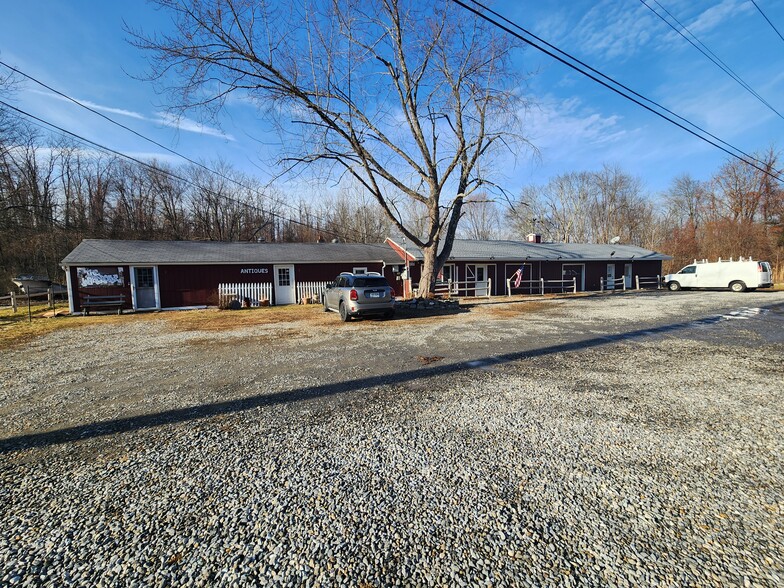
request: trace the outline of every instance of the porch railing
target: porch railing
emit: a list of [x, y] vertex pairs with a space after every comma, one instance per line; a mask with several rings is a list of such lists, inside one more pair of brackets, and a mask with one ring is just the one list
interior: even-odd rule
[[621, 290], [625, 291], [627, 288], [626, 283], [626, 279], [627, 278], [623, 277], [612, 279], [602, 277], [600, 280], [600, 291], [611, 290]]
[[553, 293], [557, 292], [561, 293], [569, 291], [576, 293], [577, 289], [576, 277], [565, 280], [547, 280], [543, 279], [535, 280], [522, 280], [519, 286], [512, 286], [513, 279], [509, 277], [506, 281], [507, 287], [507, 296], [511, 296], [515, 289], [521, 294], [526, 293], [544, 295], [549, 292]]
[[[490, 298], [492, 295], [492, 278], [482, 281], [453, 281], [437, 282], [433, 294], [441, 296], [448, 295], [453, 296], [476, 297], [485, 297]], [[414, 289], [414, 296], [418, 296], [418, 284]]]

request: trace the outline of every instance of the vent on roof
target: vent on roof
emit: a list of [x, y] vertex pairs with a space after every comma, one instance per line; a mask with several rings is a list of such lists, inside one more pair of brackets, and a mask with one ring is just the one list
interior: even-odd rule
[[532, 233], [531, 233], [527, 235], [527, 241], [531, 243], [541, 243], [542, 239], [540, 234]]

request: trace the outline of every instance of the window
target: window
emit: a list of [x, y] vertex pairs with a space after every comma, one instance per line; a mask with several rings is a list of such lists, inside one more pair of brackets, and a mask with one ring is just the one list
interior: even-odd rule
[[442, 272], [442, 280], [445, 282], [456, 281], [456, 277], [455, 266], [452, 264], [448, 264], [443, 267]]
[[291, 286], [290, 277], [290, 268], [277, 268], [278, 280], [278, 286]]
[[135, 273], [136, 288], [150, 288], [154, 287], [153, 267], [138, 267], [134, 269]]
[[365, 287], [384, 287], [388, 286], [387, 280], [383, 277], [357, 277], [354, 281], [354, 287], [360, 288]]
[[686, 274], [695, 274], [696, 272], [696, 266], [692, 265], [693, 266], [688, 266], [683, 268], [679, 273]]

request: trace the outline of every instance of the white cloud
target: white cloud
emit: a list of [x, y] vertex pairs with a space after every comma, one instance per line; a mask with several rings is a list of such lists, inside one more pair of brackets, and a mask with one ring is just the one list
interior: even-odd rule
[[179, 117], [163, 112], [157, 113], [155, 121], [165, 126], [188, 132], [197, 133], [222, 138], [231, 141], [236, 141], [233, 136], [225, 133], [219, 129], [206, 126], [191, 119], [184, 117]]
[[711, 32], [724, 23], [733, 19], [742, 14], [753, 10], [752, 6], [749, 2], [737, 0], [725, 0], [719, 4], [710, 7], [697, 16], [691, 23], [686, 24], [687, 28], [697, 37]]
[[[177, 117], [165, 112], [158, 112], [153, 118], [135, 111], [103, 105], [87, 100], [74, 98], [78, 103], [97, 111], [112, 114], [161, 125], [190, 133], [196, 133], [220, 138], [231, 141], [237, 140], [231, 135], [225, 133], [219, 129], [204, 125], [186, 117]], [[74, 103], [67, 98], [51, 92], [31, 89], [30, 92], [50, 98], [69, 103]]]
[[[140, 120], [148, 121], [151, 120], [139, 113], [123, 109], [104, 106], [90, 101], [76, 98], [74, 98], [75, 101], [94, 110], [115, 114]], [[47, 91], [42, 91], [34, 89], [30, 89], [29, 92], [65, 102], [73, 103], [69, 98]]]
[[577, 150], [582, 151], [593, 146], [604, 146], [618, 142], [628, 136], [628, 131], [621, 127], [621, 117], [617, 115], [605, 116], [584, 106], [578, 97], [563, 99], [548, 97], [538, 101], [538, 105], [531, 108], [524, 116], [527, 135], [531, 141], [545, 156], [557, 156], [561, 152]]
[[605, 0], [593, 6], [574, 27], [573, 33], [576, 38], [576, 46], [580, 48], [580, 54], [596, 55], [605, 60], [622, 60], [632, 55], [651, 41], [653, 28], [652, 15], [641, 6], [631, 10], [619, 10], [616, 2], [612, 0]]

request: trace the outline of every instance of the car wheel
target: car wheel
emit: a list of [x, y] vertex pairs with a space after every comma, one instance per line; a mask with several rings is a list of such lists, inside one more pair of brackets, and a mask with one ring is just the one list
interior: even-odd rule
[[350, 318], [346, 306], [343, 302], [341, 302], [339, 307], [339, 311], [340, 317], [343, 322], [347, 322]]
[[681, 289], [681, 287], [679, 283], [675, 281], [672, 281], [668, 283], [668, 289], [671, 291], [677, 291]]
[[742, 292], [746, 291], [746, 286], [744, 282], [740, 281], [735, 281], [730, 284], [730, 287], [731, 291], [736, 292]]

